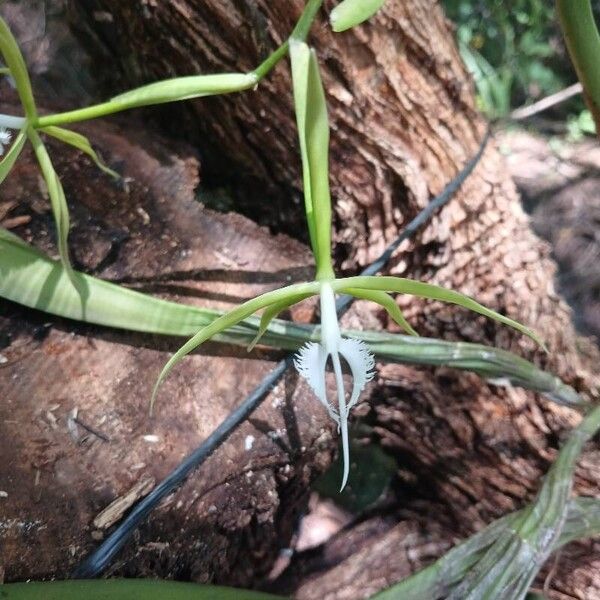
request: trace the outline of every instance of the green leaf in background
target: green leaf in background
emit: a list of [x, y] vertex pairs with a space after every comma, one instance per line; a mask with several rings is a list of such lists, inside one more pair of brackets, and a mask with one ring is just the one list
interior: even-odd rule
[[339, 483], [343, 473], [342, 451], [338, 452], [338, 456], [332, 465], [314, 484], [314, 489], [323, 497], [332, 498], [338, 504], [347, 510], [357, 513], [366, 509], [378, 500], [390, 483], [398, 468], [396, 461], [379, 446], [375, 444], [362, 445], [350, 439], [350, 451], [351, 459], [348, 483], [340, 494]]
[[28, 120], [32, 123], [37, 117], [37, 112], [30, 80], [26, 65], [24, 59], [16, 41], [5, 21], [0, 16], [0, 52], [4, 58], [4, 62], [8, 68], [15, 82], [20, 99]]
[[[375, 595], [372, 600], [433, 600], [444, 599], [469, 572], [482, 556], [486, 549], [492, 545], [501, 531], [509, 528], [516, 522], [526, 509], [523, 509], [495, 521], [473, 536], [453, 548], [431, 565], [393, 586]], [[554, 552], [571, 541], [593, 537], [600, 534], [600, 499], [582, 497], [571, 499], [567, 505], [565, 522], [559, 539], [553, 545]]]
[[120, 178], [119, 174], [104, 164], [99, 157], [89, 141], [85, 136], [76, 132], [64, 128], [53, 126], [48, 126], [39, 130], [49, 135], [80, 150], [89, 156], [100, 169], [112, 177], [116, 179]]
[[7, 176], [21, 152], [27, 138], [24, 130], [20, 130], [7, 153], [0, 162], [0, 183], [2, 183]]
[[107, 580], [93, 580], [6, 584], [0, 587], [0, 597], [4, 600], [241, 600], [281, 600], [282, 597], [259, 592], [218, 586], [183, 583], [177, 582], [128, 579], [111, 579]]
[[330, 21], [332, 28], [335, 32], [341, 32], [360, 24], [373, 16], [381, 7], [386, 0], [342, 0], [332, 11], [330, 17]]
[[302, 161], [305, 207], [311, 244], [317, 267], [317, 279], [332, 279], [334, 275], [331, 259], [331, 201], [329, 185], [329, 128], [326, 102], [315, 53], [303, 42], [293, 39], [290, 43], [294, 98]]

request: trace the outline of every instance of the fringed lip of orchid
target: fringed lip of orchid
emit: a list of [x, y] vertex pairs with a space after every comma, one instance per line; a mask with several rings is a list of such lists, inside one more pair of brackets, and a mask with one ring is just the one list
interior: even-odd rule
[[0, 157], [4, 152], [4, 148], [7, 147], [10, 143], [12, 136], [11, 132], [8, 129], [0, 127]]
[[[294, 363], [298, 371], [306, 380], [319, 400], [326, 408], [330, 417], [337, 423], [342, 439], [343, 465], [343, 477], [340, 492], [345, 488], [349, 473], [349, 457], [348, 418], [350, 410], [357, 402], [366, 384], [374, 375], [374, 358], [363, 341], [341, 337], [335, 303], [335, 294], [329, 281], [321, 284], [320, 295], [321, 319], [321, 343], [311, 342], [303, 346], [296, 356]], [[327, 397], [326, 375], [327, 363], [331, 359], [335, 380], [337, 402], [332, 401]], [[341, 363], [341, 359], [345, 360], [350, 369], [352, 377], [352, 391], [347, 402]]]

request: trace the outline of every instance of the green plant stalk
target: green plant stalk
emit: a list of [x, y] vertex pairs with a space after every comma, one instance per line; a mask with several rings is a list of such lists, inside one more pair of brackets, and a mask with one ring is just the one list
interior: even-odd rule
[[[77, 288], [69, 284], [69, 277], [61, 263], [51, 259], [6, 230], [0, 229], [0, 297], [57, 316], [115, 328], [146, 333], [190, 337], [219, 318], [224, 313], [211, 309], [199, 308], [160, 299], [74, 271]], [[380, 332], [344, 331], [342, 335], [363, 340], [380, 360], [421, 365], [447, 366], [476, 373], [497, 384], [508, 383], [537, 391], [556, 403], [574, 407], [584, 406], [586, 402], [572, 388], [553, 375], [541, 370], [531, 363], [509, 352], [477, 344], [449, 342]], [[296, 350], [305, 343], [320, 340], [320, 328], [273, 319], [260, 342], [266, 346], [287, 350]], [[252, 317], [214, 336], [215, 341], [247, 347], [254, 340], [261, 326], [261, 318]], [[86, 291], [86, 302], [83, 306], [78, 288]]]
[[600, 132], [600, 36], [595, 22], [590, 0], [556, 0], [557, 13], [569, 53], [579, 79], [583, 86], [586, 100], [595, 121], [597, 131]]
[[[62, 125], [89, 120], [117, 113], [141, 105], [135, 103], [132, 99], [136, 89], [132, 91], [102, 103], [88, 107], [51, 115], [41, 116], [31, 121], [36, 128], [42, 128], [50, 126]], [[249, 80], [230, 92], [238, 92], [254, 88], [286, 55], [289, 49], [289, 38], [254, 70], [245, 75], [255, 75]], [[290, 38], [303, 40], [307, 36], [316, 15], [322, 3], [322, 0], [309, 0], [290, 37]], [[215, 88], [214, 94], [220, 94], [229, 92]], [[164, 80], [159, 84], [168, 81], [175, 82], [186, 77], [169, 80]], [[222, 77], [220, 74], [213, 77]]]

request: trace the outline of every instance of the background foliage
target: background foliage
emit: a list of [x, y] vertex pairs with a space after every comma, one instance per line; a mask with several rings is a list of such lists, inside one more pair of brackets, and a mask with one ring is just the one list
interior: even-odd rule
[[[492, 119], [506, 117], [512, 109], [527, 104], [554, 93], [576, 82], [577, 78], [567, 55], [555, 12], [554, 3], [545, 0], [441, 0], [447, 15], [456, 25], [456, 35], [463, 59], [474, 77], [481, 110]], [[582, 98], [578, 96], [553, 109], [549, 115], [566, 122], [567, 130], [573, 135], [593, 132], [593, 125]], [[600, 15], [600, 0], [593, 3], [596, 16]]]

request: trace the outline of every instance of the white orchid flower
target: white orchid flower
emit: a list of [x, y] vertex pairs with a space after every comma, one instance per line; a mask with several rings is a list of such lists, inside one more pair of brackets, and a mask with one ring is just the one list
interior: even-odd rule
[[[330, 283], [324, 282], [321, 287], [320, 296], [321, 318], [321, 343], [312, 342], [305, 345], [299, 350], [294, 362], [297, 370], [305, 378], [320, 401], [326, 408], [330, 416], [337, 424], [342, 437], [343, 461], [343, 478], [340, 492], [346, 486], [349, 472], [348, 418], [350, 410], [357, 402], [367, 382], [373, 378], [374, 358], [366, 346], [361, 340], [343, 338], [340, 333], [335, 303], [335, 296]], [[337, 394], [337, 403], [329, 400], [327, 394], [325, 373], [329, 358], [332, 363]], [[345, 360], [351, 371], [353, 382], [350, 397], [347, 402], [340, 357]]]
[[[262, 310], [256, 336], [249, 347], [250, 351], [268, 329], [270, 324], [281, 312], [310, 297], [319, 295], [321, 311], [321, 341], [308, 343], [299, 350], [294, 362], [299, 372], [307, 381], [341, 432], [344, 467], [341, 489], [346, 485], [349, 473], [348, 415], [366, 384], [373, 376], [374, 360], [366, 345], [360, 341], [341, 337], [335, 303], [335, 294], [347, 294], [357, 298], [374, 302], [384, 308], [392, 319], [409, 334], [418, 335], [403, 316], [391, 293], [400, 293], [452, 303], [510, 326], [541, 343], [531, 330], [457, 292], [415, 280], [388, 276], [361, 276], [336, 279], [331, 256], [331, 202], [328, 173], [329, 128], [325, 97], [315, 53], [303, 41], [291, 39], [289, 44], [295, 104], [303, 171], [303, 187], [309, 238], [315, 259], [316, 273], [313, 281], [295, 284], [265, 293], [241, 304], [203, 328], [176, 352], [164, 366], [154, 387], [152, 398], [153, 403], [162, 382], [176, 364], [201, 344]], [[326, 370], [329, 359], [332, 363], [337, 398], [330, 400], [327, 395]], [[342, 359], [348, 364], [352, 377], [352, 389], [347, 398], [342, 371]], [[382, 0], [369, 0], [370, 7]], [[347, 6], [357, 7], [355, 0]]]
[[10, 144], [11, 138], [12, 137], [10, 131], [4, 128], [0, 128], [0, 156], [5, 153], [4, 152], [4, 148], [8, 146]]

